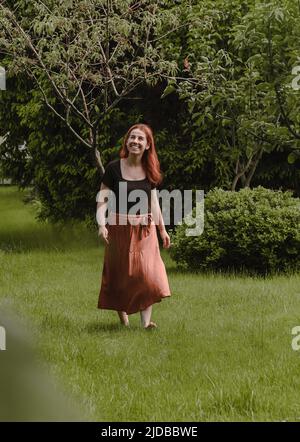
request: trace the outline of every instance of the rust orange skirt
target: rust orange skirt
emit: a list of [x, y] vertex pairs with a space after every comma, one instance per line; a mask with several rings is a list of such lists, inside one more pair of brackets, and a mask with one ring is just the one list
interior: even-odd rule
[[[141, 311], [164, 298], [171, 296], [166, 270], [160, 254], [158, 239], [155, 224], [150, 213], [145, 215], [131, 215], [112, 213], [109, 217], [107, 227], [109, 244], [106, 244], [102, 276], [102, 280], [98, 304], [98, 308], [122, 311], [131, 314]], [[121, 224], [127, 222], [126, 226]], [[111, 224], [112, 220], [116, 225]]]

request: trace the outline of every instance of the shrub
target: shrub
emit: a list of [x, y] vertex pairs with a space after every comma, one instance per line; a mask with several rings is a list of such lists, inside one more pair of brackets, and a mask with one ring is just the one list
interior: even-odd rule
[[[206, 195], [204, 203], [204, 230], [202, 235], [191, 237], [184, 235], [187, 225], [183, 223], [177, 227], [171, 236], [172, 246], [170, 250], [172, 257], [181, 268], [196, 270], [244, 270], [261, 274], [280, 272], [296, 271], [300, 269], [300, 199], [292, 197], [292, 192], [275, 191], [266, 189], [260, 186], [254, 189], [243, 189], [238, 192], [226, 191], [219, 189], [213, 189]], [[195, 208], [192, 215], [195, 216]]]

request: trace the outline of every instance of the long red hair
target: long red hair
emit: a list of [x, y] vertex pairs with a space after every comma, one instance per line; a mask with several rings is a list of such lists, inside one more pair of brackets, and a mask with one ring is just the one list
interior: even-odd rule
[[145, 150], [141, 160], [144, 169], [147, 177], [150, 182], [156, 185], [160, 184], [162, 181], [162, 174], [160, 170], [160, 164], [157, 156], [152, 129], [148, 125], [144, 124], [135, 124], [129, 128], [123, 140], [122, 146], [119, 153], [120, 158], [127, 158], [129, 154], [126, 145], [131, 132], [134, 129], [139, 129], [145, 133], [148, 145], [150, 146], [148, 150]]

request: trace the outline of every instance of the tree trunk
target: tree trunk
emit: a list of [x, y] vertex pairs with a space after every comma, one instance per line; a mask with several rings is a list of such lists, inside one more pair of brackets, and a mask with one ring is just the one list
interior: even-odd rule
[[263, 152], [263, 148], [261, 148], [258, 153], [257, 156], [257, 157], [254, 162], [251, 170], [250, 171], [245, 183], [244, 188], [248, 188], [250, 187], [250, 183], [252, 179], [258, 164], [262, 156]]
[[92, 159], [93, 163], [98, 170], [100, 170], [102, 176], [104, 173], [104, 167], [102, 162], [100, 153], [97, 147], [97, 129], [95, 125], [91, 130], [90, 128], [90, 142], [93, 147], [92, 150]]

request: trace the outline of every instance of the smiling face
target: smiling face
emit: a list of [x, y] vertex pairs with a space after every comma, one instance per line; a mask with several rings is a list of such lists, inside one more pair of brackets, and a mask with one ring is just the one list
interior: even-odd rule
[[128, 138], [126, 145], [129, 155], [140, 156], [141, 158], [145, 150], [148, 150], [150, 146], [149, 146], [147, 141], [146, 134], [141, 130], [136, 128], [131, 131]]

